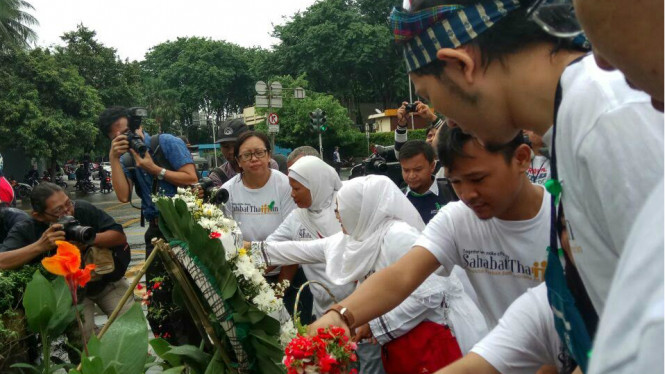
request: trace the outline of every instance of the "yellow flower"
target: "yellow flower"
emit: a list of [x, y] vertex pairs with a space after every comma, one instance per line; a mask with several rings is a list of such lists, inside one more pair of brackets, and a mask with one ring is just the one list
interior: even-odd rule
[[247, 254], [247, 250], [244, 248], [240, 248], [238, 251], [238, 256], [246, 256]]

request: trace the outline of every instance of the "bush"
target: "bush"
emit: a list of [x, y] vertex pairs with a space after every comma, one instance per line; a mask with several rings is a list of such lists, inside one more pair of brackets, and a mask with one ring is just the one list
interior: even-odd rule
[[[376, 144], [386, 146], [394, 145], [394, 132], [381, 132], [377, 133], [370, 133], [370, 144]], [[410, 140], [425, 140], [426, 136], [426, 129], [416, 129], [414, 130], [407, 130], [408, 138]]]

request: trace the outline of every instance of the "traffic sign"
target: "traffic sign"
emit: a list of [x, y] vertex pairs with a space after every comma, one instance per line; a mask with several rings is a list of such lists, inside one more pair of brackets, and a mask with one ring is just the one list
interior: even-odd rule
[[279, 118], [277, 114], [275, 113], [270, 113], [268, 117], [268, 120], [269, 124], [274, 125], [280, 124], [279, 123]]

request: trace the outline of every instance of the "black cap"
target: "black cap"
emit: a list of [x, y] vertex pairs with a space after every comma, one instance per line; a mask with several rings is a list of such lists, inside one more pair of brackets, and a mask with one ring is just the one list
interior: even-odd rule
[[238, 118], [227, 121], [221, 125], [218, 131], [218, 138], [215, 143], [218, 143], [236, 141], [239, 136], [243, 133], [249, 130], [248, 126], [244, 123], [242, 119]]

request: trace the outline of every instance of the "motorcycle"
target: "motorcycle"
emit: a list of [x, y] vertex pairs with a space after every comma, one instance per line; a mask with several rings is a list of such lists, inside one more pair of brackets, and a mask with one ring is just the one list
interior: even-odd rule
[[62, 174], [58, 174], [55, 179], [55, 184], [56, 184], [62, 188], [65, 189], [68, 187], [67, 183], [65, 182]]
[[87, 178], [83, 178], [85, 179], [79, 179], [75, 186], [78, 192], [79, 191], [86, 193], [92, 193], [96, 191], [97, 189], [91, 180]]
[[103, 193], [108, 193], [112, 191], [113, 189], [110, 176], [103, 176], [105, 177], [101, 178], [100, 185], [100, 191]]
[[24, 200], [28, 198], [29, 198], [30, 195], [32, 191], [32, 186], [29, 185], [25, 183], [14, 183], [12, 186], [14, 190], [14, 194], [16, 199]]

